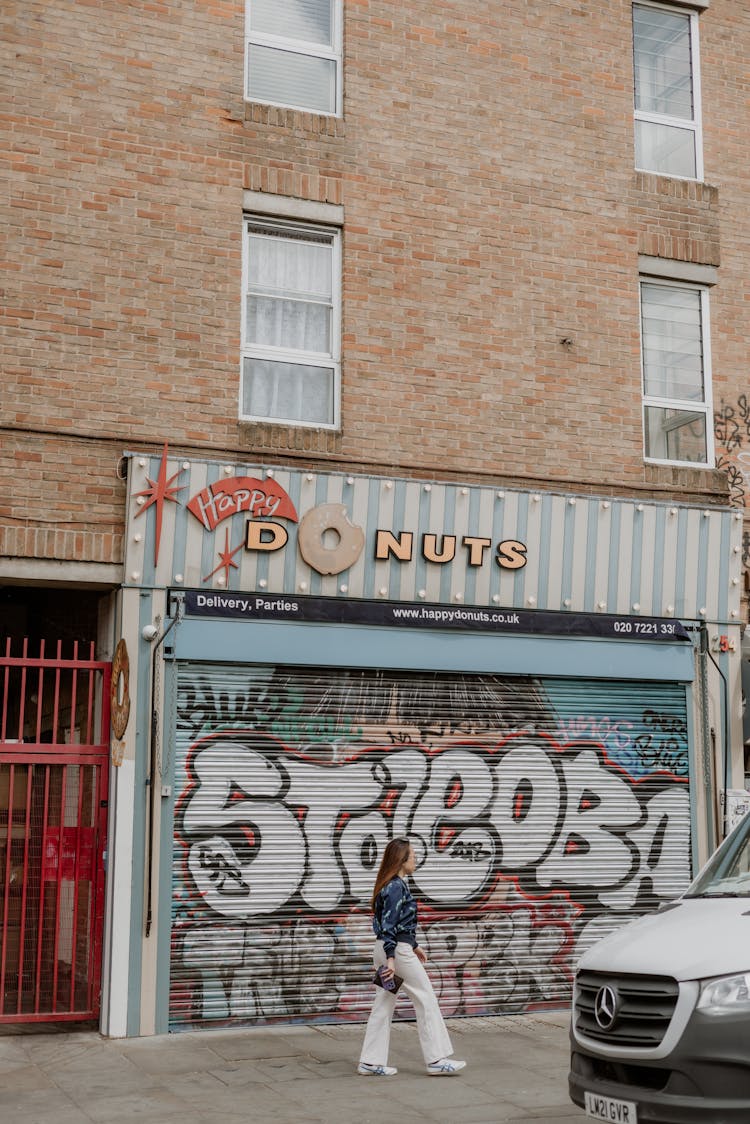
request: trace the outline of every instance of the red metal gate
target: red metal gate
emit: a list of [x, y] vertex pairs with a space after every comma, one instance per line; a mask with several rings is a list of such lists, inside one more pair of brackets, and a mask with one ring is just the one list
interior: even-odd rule
[[9, 638], [0, 656], [0, 1023], [87, 1020], [99, 1013], [109, 748], [110, 664], [95, 660], [93, 642], [87, 656], [80, 655], [77, 641], [67, 658], [58, 640], [55, 655], [45, 655], [45, 641], [40, 641], [37, 656], [29, 656], [29, 640], [23, 640], [21, 655], [13, 657]]

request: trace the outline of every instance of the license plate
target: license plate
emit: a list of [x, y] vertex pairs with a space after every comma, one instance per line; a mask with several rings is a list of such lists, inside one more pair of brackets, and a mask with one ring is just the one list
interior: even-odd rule
[[596, 1094], [586, 1091], [584, 1094], [586, 1115], [595, 1119], [622, 1124], [637, 1124], [637, 1105], [633, 1102], [616, 1099]]

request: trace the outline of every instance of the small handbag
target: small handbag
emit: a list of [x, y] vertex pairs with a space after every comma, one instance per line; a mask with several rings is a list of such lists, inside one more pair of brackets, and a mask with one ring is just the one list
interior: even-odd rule
[[389, 991], [395, 995], [399, 990], [403, 982], [403, 978], [395, 974], [389, 979], [384, 979], [381, 974], [383, 970], [383, 965], [376, 972], [373, 978], [373, 983], [387, 991]]

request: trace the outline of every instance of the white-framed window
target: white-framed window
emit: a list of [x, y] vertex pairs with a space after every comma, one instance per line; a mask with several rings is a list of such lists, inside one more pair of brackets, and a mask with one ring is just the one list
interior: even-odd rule
[[641, 170], [675, 177], [703, 180], [700, 83], [698, 43], [698, 17], [696, 12], [678, 6], [638, 1], [633, 6], [633, 33], [636, 167]]
[[340, 115], [342, 102], [342, 40], [343, 0], [246, 0], [245, 95], [247, 100], [331, 115]]
[[333, 429], [339, 426], [340, 376], [340, 323], [341, 285], [340, 230], [294, 222], [246, 217], [244, 227], [242, 354], [240, 419]]
[[641, 341], [645, 455], [646, 460], [674, 464], [713, 465], [713, 431], [711, 399], [710, 338], [708, 292], [704, 286], [642, 278], [640, 284], [641, 320]]

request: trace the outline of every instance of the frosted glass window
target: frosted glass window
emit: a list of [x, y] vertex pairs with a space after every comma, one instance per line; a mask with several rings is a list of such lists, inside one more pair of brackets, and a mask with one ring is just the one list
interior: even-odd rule
[[341, 36], [342, 0], [247, 0], [246, 35], [246, 97], [250, 100], [328, 114], [340, 114], [341, 90]]
[[329, 424], [333, 409], [334, 389], [334, 371], [330, 368], [302, 365], [257, 358], [246, 358], [244, 362], [243, 383], [243, 414], [257, 418], [320, 426]]
[[694, 286], [665, 284], [645, 281], [641, 283], [641, 328], [644, 410], [645, 454], [646, 458], [679, 463], [709, 463], [710, 417], [709, 369], [707, 319], [708, 298], [706, 290]]
[[248, 58], [248, 99], [256, 101], [303, 108], [310, 111], [332, 114], [335, 110], [335, 92], [336, 64], [332, 60], [250, 44]]
[[275, 35], [333, 47], [333, 33], [334, 23], [333, 0], [251, 0], [248, 10], [250, 30], [267, 34]]
[[697, 15], [692, 12], [653, 4], [635, 3], [633, 9], [634, 97], [636, 125], [636, 166], [644, 170], [686, 178], [697, 178], [702, 174], [700, 151], [701, 146], [698, 95], [697, 32]]
[[334, 230], [247, 220], [245, 238], [245, 289], [243, 311], [243, 354], [241, 415], [252, 419], [331, 427], [337, 424], [339, 364], [339, 233]]

